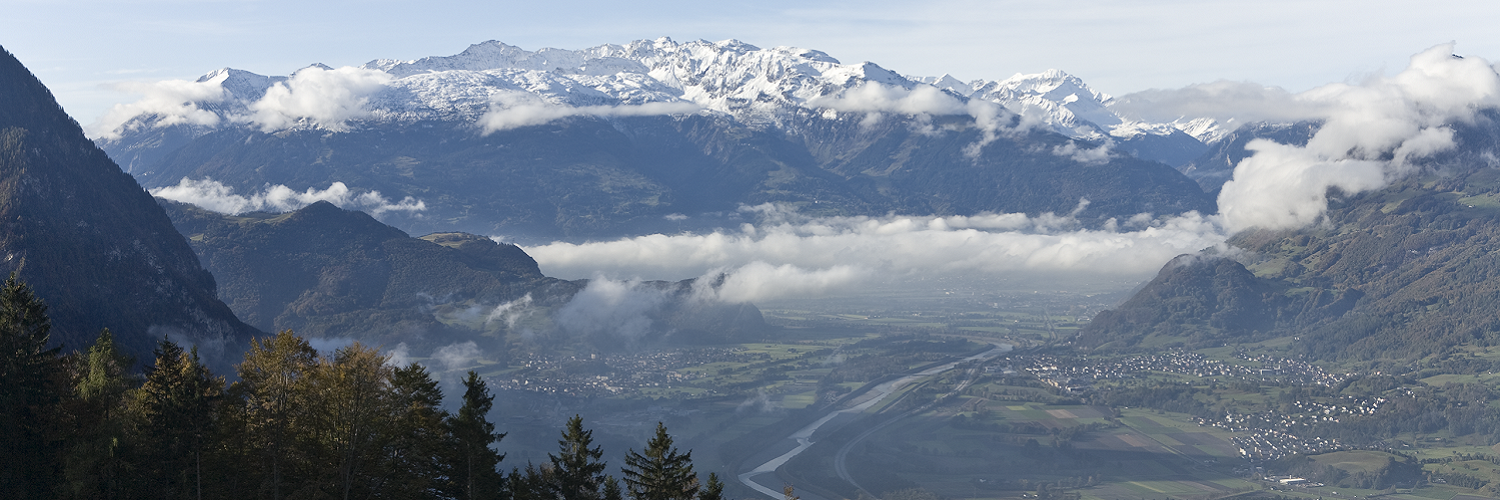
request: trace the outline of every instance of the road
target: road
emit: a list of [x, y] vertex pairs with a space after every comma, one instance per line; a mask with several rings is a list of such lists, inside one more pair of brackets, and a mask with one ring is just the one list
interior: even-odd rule
[[[756, 478], [772, 473], [794, 457], [803, 452], [814, 443], [811, 438], [816, 431], [837, 417], [844, 415], [859, 417], [861, 413], [878, 404], [911, 383], [952, 370], [960, 364], [973, 361], [986, 361], [1011, 350], [1011, 345], [995, 344], [993, 349], [956, 361], [928, 369], [879, 384], [851, 402], [853, 406], [837, 410], [832, 410], [817, 420], [792, 434], [786, 439], [795, 441], [796, 447], [746, 472], [739, 474], [738, 479], [747, 486], [775, 500], [782, 500], [784, 496], [782, 491], [757, 482]], [[851, 445], [873, 432], [873, 429], [864, 433], [840, 450], [835, 465], [840, 477], [854, 484], [847, 476], [843, 461]], [[968, 385], [967, 380], [958, 390]]]

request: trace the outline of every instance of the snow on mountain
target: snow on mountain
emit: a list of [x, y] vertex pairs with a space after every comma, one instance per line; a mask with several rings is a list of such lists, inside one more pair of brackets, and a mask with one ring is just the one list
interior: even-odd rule
[[1162, 135], [1204, 127], [1127, 122], [1109, 109], [1112, 97], [1089, 87], [1081, 79], [1057, 70], [994, 81], [962, 82], [952, 77], [908, 78], [871, 63], [845, 64], [820, 51], [790, 47], [761, 48], [735, 40], [676, 42], [668, 38], [572, 50], [545, 48], [533, 52], [496, 41], [478, 43], [455, 55], [408, 60], [377, 59], [357, 68], [334, 69], [315, 64], [286, 77], [270, 77], [227, 68], [212, 72], [193, 83], [223, 88], [224, 99], [200, 100], [182, 96], [153, 99], [173, 106], [132, 104], [95, 125], [93, 134], [106, 140], [118, 139], [123, 132], [174, 123], [172, 113], [209, 111], [220, 117], [216, 125], [251, 125], [269, 131], [293, 126], [338, 130], [358, 120], [460, 120], [486, 128], [498, 123], [527, 125], [567, 116], [708, 113], [726, 115], [752, 126], [786, 126], [796, 118], [848, 111], [948, 114], [967, 113], [982, 117], [969, 103], [993, 103], [1069, 137], [1094, 141], [1145, 134]]
[[1206, 117], [1200, 118], [1181, 118], [1171, 123], [1174, 127], [1206, 144], [1214, 143], [1234, 132], [1238, 124], [1228, 123], [1220, 123], [1217, 119]]
[[947, 74], [937, 77], [908, 77], [915, 81], [931, 85], [964, 97], [997, 103], [1029, 119], [1044, 124], [1056, 132], [1078, 139], [1102, 141], [1109, 137], [1127, 139], [1143, 135], [1170, 136], [1177, 130], [1208, 144], [1230, 132], [1211, 119], [1180, 120], [1170, 123], [1152, 123], [1126, 119], [1109, 108], [1115, 103], [1112, 96], [1094, 89], [1077, 77], [1056, 69], [1050, 69], [1038, 74], [1018, 74], [1001, 81], [976, 80], [965, 83]]

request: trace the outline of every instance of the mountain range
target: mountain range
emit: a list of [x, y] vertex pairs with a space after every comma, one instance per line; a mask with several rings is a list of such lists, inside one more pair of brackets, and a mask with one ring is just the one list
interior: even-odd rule
[[1154, 124], [1129, 121], [1110, 110], [1111, 97], [1058, 70], [991, 81], [906, 77], [871, 63], [845, 64], [819, 51], [784, 47], [763, 49], [737, 41], [679, 43], [665, 38], [577, 50], [524, 50], [497, 42], [477, 43], [458, 55], [405, 61], [376, 60], [354, 69], [313, 65], [287, 77], [269, 77], [227, 68], [211, 72], [170, 97], [173, 107], [125, 106], [97, 131], [100, 145], [149, 190], [183, 202], [231, 192], [249, 199], [269, 186], [286, 186], [298, 194], [342, 183], [387, 222], [413, 233], [456, 231], [539, 239], [600, 237], [738, 225], [741, 207], [775, 202], [814, 215], [1029, 213], [1072, 213], [1093, 222], [1145, 213], [1213, 212], [1213, 199], [1171, 167], [1186, 164], [1208, 149], [1202, 141], [1224, 134], [1210, 122]]

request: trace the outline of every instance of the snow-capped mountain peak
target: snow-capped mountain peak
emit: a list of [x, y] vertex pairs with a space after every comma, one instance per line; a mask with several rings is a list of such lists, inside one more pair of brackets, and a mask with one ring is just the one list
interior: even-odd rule
[[[837, 102], [838, 111], [876, 111], [964, 113], [965, 101], [980, 100], [995, 103], [1069, 137], [1105, 141], [1113, 129], [1127, 122], [1109, 110], [1112, 98], [1065, 72], [1054, 69], [1035, 74], [1018, 74], [1004, 80], [964, 82], [948, 74], [933, 78], [906, 77], [871, 62], [845, 64], [821, 51], [785, 46], [764, 49], [738, 40], [678, 42], [664, 37], [574, 50], [547, 48], [528, 50], [493, 40], [471, 45], [458, 54], [409, 60], [377, 59], [356, 68], [335, 69], [315, 64], [290, 77], [269, 77], [227, 68], [206, 74], [197, 83], [221, 85], [228, 99], [192, 104], [221, 116], [220, 124], [251, 124], [267, 129], [283, 126], [342, 126], [350, 120], [461, 120], [480, 122], [518, 106], [560, 106], [567, 109], [549, 112], [547, 116], [611, 115], [610, 107], [651, 105], [650, 110], [621, 111], [633, 114], [701, 112], [719, 113], [754, 126], [782, 127], [798, 116], [824, 115], [826, 106]], [[276, 85], [282, 85], [283, 105], [246, 112]], [[919, 93], [922, 86], [949, 96], [917, 106], [901, 100]], [[1161, 127], [1131, 126], [1129, 134], [1159, 134]], [[307, 117], [295, 103], [322, 102], [330, 105], [309, 109]], [[853, 90], [874, 87], [876, 93], [847, 98]], [[175, 111], [142, 107], [142, 115]], [[493, 123], [534, 124], [529, 120], [504, 120]], [[120, 122], [114, 130], [141, 126]], [[256, 121], [274, 115], [274, 124]]]

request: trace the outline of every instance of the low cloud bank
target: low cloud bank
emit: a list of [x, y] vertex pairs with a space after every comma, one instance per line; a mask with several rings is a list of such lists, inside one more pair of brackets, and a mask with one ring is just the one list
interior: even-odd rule
[[1145, 279], [1174, 256], [1222, 244], [1226, 236], [1216, 219], [1195, 214], [1158, 219], [1145, 214], [1098, 229], [1085, 229], [1073, 218], [1059, 215], [987, 214], [964, 217], [904, 216], [808, 218], [776, 205], [742, 208], [759, 216], [759, 223], [705, 234], [651, 235], [582, 244], [560, 242], [526, 248], [548, 275], [569, 278], [589, 276], [601, 271], [607, 275], [675, 279], [703, 277], [703, 282], [723, 281], [708, 294], [723, 301], [753, 301], [783, 298], [821, 296], [850, 290], [877, 279], [928, 277], [969, 277], [1050, 276]]
[[576, 116], [609, 117], [647, 116], [690, 114], [702, 110], [700, 106], [691, 102], [655, 102], [636, 105], [596, 106], [573, 106], [549, 103], [532, 94], [521, 92], [499, 93], [493, 97], [489, 108], [479, 119], [477, 123], [484, 135], [500, 131], [529, 126], [545, 124], [560, 119]]
[[586, 335], [611, 334], [618, 335], [628, 340], [637, 340], [652, 332], [653, 322], [648, 314], [657, 310], [671, 298], [668, 290], [641, 284], [639, 280], [624, 281], [608, 279], [602, 276], [595, 276], [582, 291], [554, 313], [554, 323], [564, 330], [572, 333]]
[[326, 189], [309, 188], [300, 192], [283, 185], [267, 186], [264, 191], [247, 196], [236, 194], [233, 188], [208, 178], [197, 180], [183, 178], [178, 185], [158, 188], [149, 191], [153, 196], [194, 205], [219, 213], [238, 214], [254, 211], [286, 212], [296, 210], [319, 201], [327, 201], [342, 208], [365, 211], [376, 216], [393, 211], [413, 213], [427, 209], [424, 202], [409, 196], [398, 202], [392, 202], [378, 191], [355, 192], [342, 182], [334, 182]]

